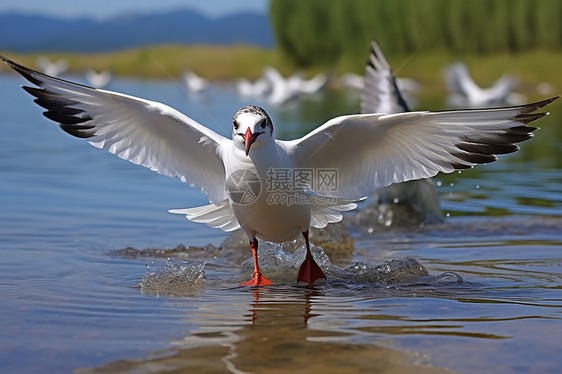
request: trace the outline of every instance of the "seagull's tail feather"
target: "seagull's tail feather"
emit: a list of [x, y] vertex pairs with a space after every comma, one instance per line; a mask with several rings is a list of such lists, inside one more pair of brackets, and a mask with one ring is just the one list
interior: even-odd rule
[[318, 196], [314, 195], [314, 200], [310, 203], [311, 211], [311, 226], [317, 228], [325, 228], [330, 223], [340, 222], [343, 218], [342, 212], [356, 209], [358, 201], [364, 200], [364, 198], [357, 201], [343, 199], [331, 197]]
[[204, 223], [213, 228], [219, 228], [227, 232], [233, 231], [241, 227], [240, 226], [234, 215], [234, 213], [229, 201], [227, 199], [222, 201], [219, 205], [212, 204], [191, 208], [169, 210], [170, 213], [177, 214], [181, 214], [185, 215], [187, 219], [193, 222]]

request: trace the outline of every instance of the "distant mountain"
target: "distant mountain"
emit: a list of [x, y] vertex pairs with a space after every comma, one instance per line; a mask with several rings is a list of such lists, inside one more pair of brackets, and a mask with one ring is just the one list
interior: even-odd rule
[[168, 44], [197, 44], [230, 45], [241, 43], [269, 48], [273, 46], [273, 38], [267, 16], [254, 13], [241, 13], [220, 18], [209, 18], [199, 13], [188, 10], [180, 10], [167, 13], [123, 15], [106, 20], [98, 21], [90, 19], [57, 19], [44, 16], [35, 16], [10, 13], [0, 14], [0, 50], [8, 50], [20, 52], [38, 52], [49, 51], [72, 52], [101, 52], [147, 45]]

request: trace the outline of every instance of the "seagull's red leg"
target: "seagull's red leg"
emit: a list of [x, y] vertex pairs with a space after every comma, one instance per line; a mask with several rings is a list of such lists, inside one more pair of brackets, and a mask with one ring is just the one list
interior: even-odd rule
[[311, 285], [318, 279], [322, 278], [327, 279], [324, 273], [319, 266], [315, 261], [312, 256], [310, 249], [309, 241], [308, 236], [309, 232], [307, 231], [302, 233], [305, 240], [307, 251], [305, 259], [301, 265], [298, 274], [297, 278], [297, 282], [306, 282]]
[[259, 268], [258, 263], [258, 258], [257, 254], [258, 246], [258, 241], [255, 237], [250, 240], [250, 246], [252, 250], [254, 261], [254, 265], [255, 267], [253, 279], [247, 282], [239, 284], [242, 285], [255, 286], [259, 286], [272, 285], [273, 283], [266, 279], [262, 274]]

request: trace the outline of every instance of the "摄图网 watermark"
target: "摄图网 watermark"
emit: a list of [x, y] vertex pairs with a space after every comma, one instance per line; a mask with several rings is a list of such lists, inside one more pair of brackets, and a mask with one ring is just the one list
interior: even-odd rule
[[263, 192], [267, 193], [267, 204], [278, 204], [288, 205], [303, 204], [329, 204], [336, 201], [333, 197], [314, 194], [310, 191], [322, 191], [330, 196], [338, 190], [338, 169], [330, 168], [269, 168], [266, 174], [265, 184], [254, 171], [246, 169], [239, 169], [230, 174], [226, 182], [227, 192], [232, 202], [242, 205], [250, 204], [257, 200]]

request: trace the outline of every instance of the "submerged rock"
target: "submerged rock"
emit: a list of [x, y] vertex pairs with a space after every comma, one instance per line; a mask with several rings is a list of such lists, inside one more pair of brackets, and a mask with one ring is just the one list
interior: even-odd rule
[[408, 229], [427, 224], [433, 224], [443, 222], [443, 218], [438, 195], [432, 181], [428, 179], [424, 179], [395, 184], [379, 189], [367, 201], [370, 205], [345, 216], [345, 224], [359, 231], [371, 233], [378, 231], [392, 229]]
[[162, 258], [172, 258], [198, 260], [203, 260], [218, 255], [222, 248], [218, 248], [211, 244], [202, 247], [194, 246], [186, 246], [181, 244], [176, 247], [171, 249], [169, 248], [164, 249], [160, 248], [149, 248], [141, 250], [131, 247], [127, 247], [123, 249], [109, 252], [109, 255], [132, 259], [145, 257]]

